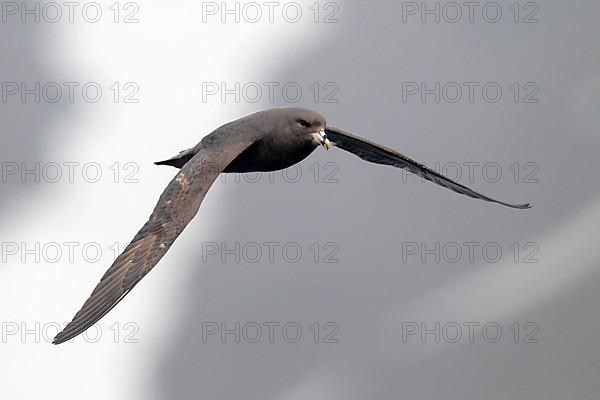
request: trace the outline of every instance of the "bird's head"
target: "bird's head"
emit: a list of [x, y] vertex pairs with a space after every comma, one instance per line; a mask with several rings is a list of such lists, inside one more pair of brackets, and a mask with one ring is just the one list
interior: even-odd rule
[[288, 123], [290, 124], [291, 130], [294, 134], [302, 136], [318, 145], [322, 145], [327, 150], [331, 147], [331, 143], [327, 138], [325, 131], [326, 125], [325, 119], [318, 113], [314, 111], [299, 108], [290, 110]]

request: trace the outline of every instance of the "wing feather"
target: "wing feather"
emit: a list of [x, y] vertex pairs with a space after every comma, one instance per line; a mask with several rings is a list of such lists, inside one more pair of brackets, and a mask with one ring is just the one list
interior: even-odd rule
[[237, 139], [235, 143], [220, 145], [215, 148], [200, 150], [179, 172], [168, 185], [161, 195], [149, 219], [136, 235], [131, 242], [117, 258], [103, 276], [89, 297], [70, 323], [54, 338], [53, 343], [60, 344], [80, 334], [98, 321], [122, 300], [133, 288], [158, 262], [166, 253], [197, 212], [207, 192], [216, 178], [230, 162], [255, 141]]
[[454, 181], [429, 168], [422, 164], [396, 151], [349, 132], [336, 128], [331, 127], [326, 129], [327, 137], [335, 146], [350, 152], [367, 161], [374, 163], [392, 166], [405, 169], [425, 179], [456, 192], [470, 197], [500, 204], [511, 208], [524, 209], [531, 208], [530, 204], [513, 204], [493, 199], [487, 196], [477, 192], [462, 184]]

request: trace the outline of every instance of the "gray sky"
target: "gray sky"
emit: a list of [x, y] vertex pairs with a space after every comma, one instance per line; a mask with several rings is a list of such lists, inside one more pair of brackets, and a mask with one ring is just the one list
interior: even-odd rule
[[[41, 183], [8, 174], [3, 183], [3, 273], [1, 290], [6, 393], [42, 399], [55, 392], [67, 397], [112, 398], [397, 398], [399, 393], [411, 398], [592, 398], [597, 391], [598, 263], [595, 246], [600, 208], [594, 167], [599, 142], [596, 100], [600, 91], [597, 4], [592, 1], [519, 3], [518, 16], [511, 2], [499, 2], [502, 14], [484, 1], [473, 10], [473, 23], [465, 5], [457, 22], [454, 7], [439, 3], [440, 23], [433, 14], [422, 15], [421, 2], [321, 2], [316, 24], [311, 2], [297, 2], [303, 12], [298, 23], [290, 23], [294, 9], [275, 10], [273, 20], [251, 23], [253, 9], [239, 5], [240, 23], [230, 16], [223, 22], [219, 3], [186, 3], [186, 13], [149, 2], [120, 12], [118, 24], [109, 5], [102, 5], [102, 20], [94, 24], [85, 21], [23, 24], [14, 19], [0, 25], [3, 51], [15, 55], [0, 62], [4, 82], [94, 83], [102, 89], [102, 99], [93, 104], [77, 88], [74, 102], [35, 101], [12, 94], [0, 108], [9, 145], [2, 148], [3, 172], [26, 159], [50, 174], [53, 162], [59, 164], [64, 175], [56, 184], [41, 173]], [[532, 202], [534, 209], [520, 211], [469, 199], [394, 169], [366, 163], [338, 149], [318, 151], [286, 174], [226, 178], [213, 186], [199, 213], [157, 268], [100, 323], [101, 336], [95, 344], [92, 335], [54, 348], [44, 340], [44, 327], [68, 321], [113, 259], [114, 242], [126, 243], [143, 223], [174, 170], [150, 164], [191, 146], [222, 123], [259, 109], [294, 105], [317, 109], [334, 125], [370, 138], [443, 171], [483, 193], [510, 202]], [[71, 184], [66, 176], [68, 162], [80, 162], [78, 169]], [[115, 383], [98, 389], [88, 374]], [[52, 243], [58, 243], [64, 255], [52, 263]], [[64, 242], [79, 243], [71, 263]], [[140, 22], [126, 25], [121, 20], [130, 14]], [[97, 183], [90, 183], [97, 167], [103, 174]], [[40, 341], [32, 334], [21, 336], [27, 328], [40, 333]], [[103, 254], [91, 261], [96, 246]]]

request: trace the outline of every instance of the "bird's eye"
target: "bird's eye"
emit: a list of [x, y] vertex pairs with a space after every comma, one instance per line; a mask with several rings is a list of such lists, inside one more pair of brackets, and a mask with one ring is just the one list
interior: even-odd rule
[[298, 119], [297, 122], [301, 125], [306, 128], [310, 127], [312, 125], [307, 121], [302, 119]]

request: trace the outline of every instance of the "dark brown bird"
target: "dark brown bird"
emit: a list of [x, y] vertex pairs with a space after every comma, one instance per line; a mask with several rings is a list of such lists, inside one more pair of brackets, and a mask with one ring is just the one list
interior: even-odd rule
[[85, 303], [69, 324], [53, 340], [53, 344], [60, 344], [80, 334], [99, 320], [121, 301], [132, 289], [160, 260], [196, 214], [209, 188], [220, 173], [274, 171], [286, 168], [300, 162], [321, 145], [328, 149], [333, 145], [350, 152], [369, 162], [403, 168], [426, 179], [464, 195], [518, 209], [530, 208], [529, 204], [511, 204], [492, 199], [448, 178], [393, 150], [343, 130], [327, 126], [324, 118], [316, 112], [299, 108], [279, 108], [258, 112], [221, 126], [205, 137], [195, 146], [167, 160], [155, 163], [159, 165], [170, 165], [180, 169], [161, 195], [149, 219], [104, 275]]

